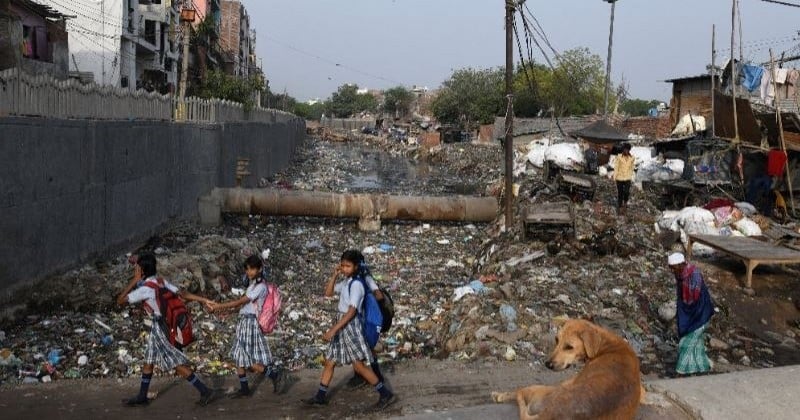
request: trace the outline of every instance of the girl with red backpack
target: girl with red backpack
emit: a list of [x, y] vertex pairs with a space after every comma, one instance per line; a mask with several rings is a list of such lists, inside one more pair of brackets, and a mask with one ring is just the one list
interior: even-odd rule
[[139, 394], [132, 398], [122, 401], [127, 406], [140, 406], [149, 404], [148, 391], [155, 365], [159, 366], [164, 372], [174, 371], [185, 379], [197, 389], [202, 397], [197, 404], [204, 406], [210, 402], [214, 393], [198, 378], [189, 366], [189, 360], [180, 350], [173, 346], [165, 331], [164, 309], [159, 302], [159, 290], [163, 288], [187, 301], [199, 301], [208, 304], [210, 300], [181, 290], [167, 281], [157, 277], [157, 262], [155, 256], [149, 253], [144, 253], [137, 258], [134, 268], [134, 278], [116, 300], [119, 305], [143, 303], [146, 312], [152, 316], [152, 326], [147, 340], [147, 344]]
[[258, 255], [252, 255], [246, 259], [244, 266], [248, 284], [245, 293], [241, 298], [223, 303], [217, 303], [211, 302], [208, 306], [211, 312], [239, 308], [239, 319], [236, 330], [236, 334], [231, 352], [231, 356], [236, 364], [240, 387], [238, 391], [230, 395], [231, 399], [251, 396], [247, 375], [247, 369], [261, 375], [259, 380], [266, 376], [272, 380], [274, 392], [284, 393], [289, 382], [289, 378], [283, 369], [273, 365], [273, 358], [267, 341], [258, 322], [258, 316], [268, 296], [269, 290], [265, 276], [263, 262]]

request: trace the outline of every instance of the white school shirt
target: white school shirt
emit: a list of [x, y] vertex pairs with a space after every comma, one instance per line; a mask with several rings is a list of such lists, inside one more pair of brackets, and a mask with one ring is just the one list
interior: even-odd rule
[[[158, 286], [158, 281], [156, 276], [152, 276], [145, 279], [141, 286], [129, 293], [127, 297], [129, 304], [135, 304], [143, 301], [147, 311], [155, 316], [161, 316], [159, 306], [156, 297], [156, 290], [146, 285], [148, 283]], [[164, 286], [169, 290], [176, 294], [180, 292], [179, 288], [165, 280], [163, 280]]]
[[367, 285], [371, 292], [374, 292], [380, 289], [374, 279], [371, 275], [367, 275], [369, 276], [366, 276], [365, 281]]
[[245, 294], [250, 301], [246, 304], [242, 306], [239, 312], [240, 315], [257, 315], [263, 306], [268, 293], [268, 291], [265, 281], [257, 282], [253, 282], [247, 287]]
[[365, 293], [362, 283], [355, 280], [351, 277], [344, 281], [340, 282], [335, 285], [334, 291], [339, 293], [340, 296], [338, 306], [338, 311], [343, 314], [348, 312], [350, 306], [355, 308], [360, 312]]

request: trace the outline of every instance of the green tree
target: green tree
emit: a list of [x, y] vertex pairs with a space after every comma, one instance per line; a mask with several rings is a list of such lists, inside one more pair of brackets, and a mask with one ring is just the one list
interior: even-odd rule
[[255, 104], [255, 92], [264, 90], [264, 83], [262, 77], [253, 77], [245, 79], [228, 75], [219, 70], [209, 71], [201, 86], [195, 90], [192, 95], [207, 99], [215, 98], [228, 100], [241, 103], [248, 109], [252, 108]]
[[446, 123], [460, 123], [466, 127], [471, 127], [478, 123], [488, 124], [493, 122], [495, 117], [504, 113], [506, 102], [504, 92], [504, 72], [503, 68], [483, 69], [466, 68], [455, 71], [448, 80], [444, 82], [439, 94], [432, 104], [432, 110], [435, 117], [440, 121]]
[[346, 84], [339, 87], [337, 91], [333, 93], [329, 101], [326, 102], [326, 111], [337, 117], [346, 118], [361, 112], [374, 112], [378, 106], [376, 98], [369, 94], [358, 94], [358, 85], [350, 84]]
[[310, 106], [308, 103], [297, 102], [292, 113], [307, 120], [320, 120], [322, 115], [325, 111], [325, 103], [319, 102]]
[[544, 95], [545, 90], [552, 82], [552, 72], [548, 67], [538, 64], [531, 65], [533, 66], [528, 65], [524, 68], [520, 66], [515, 73], [514, 82], [514, 90], [515, 94], [514, 107], [514, 111], [516, 116], [524, 118], [534, 117], [547, 112], [551, 107]]
[[411, 107], [415, 97], [413, 93], [404, 87], [398, 86], [393, 88], [389, 89], [384, 92], [384, 103], [383, 107], [384, 111], [393, 114], [398, 114], [401, 118], [406, 116], [410, 113]]
[[[603, 108], [605, 81], [604, 63], [598, 55], [592, 53], [586, 48], [576, 48], [562, 53], [557, 59], [555, 68], [552, 72], [551, 82], [543, 86], [543, 99], [551, 105], [558, 116], [592, 114]], [[610, 110], [614, 104], [609, 104]]]
[[629, 99], [622, 102], [620, 109], [622, 112], [631, 116], [644, 116], [648, 115], [649, 110], [658, 106], [662, 101], [657, 100]]
[[268, 108], [276, 109], [288, 112], [293, 112], [298, 102], [295, 98], [285, 93], [277, 94], [268, 89], [262, 96], [262, 106]]

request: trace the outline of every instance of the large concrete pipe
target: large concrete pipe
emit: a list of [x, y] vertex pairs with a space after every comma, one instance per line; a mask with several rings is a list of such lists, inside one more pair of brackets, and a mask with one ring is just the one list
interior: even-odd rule
[[218, 214], [214, 220], [215, 213], [224, 212], [228, 213], [296, 216], [335, 217], [386, 220], [453, 221], [488, 222], [494, 220], [499, 209], [496, 198], [486, 197], [452, 196], [446, 197], [420, 196], [398, 196], [374, 194], [343, 194], [303, 191], [287, 191], [281, 190], [228, 188], [230, 189], [215, 189], [210, 196], [202, 198], [200, 213], [204, 223], [218, 223]]

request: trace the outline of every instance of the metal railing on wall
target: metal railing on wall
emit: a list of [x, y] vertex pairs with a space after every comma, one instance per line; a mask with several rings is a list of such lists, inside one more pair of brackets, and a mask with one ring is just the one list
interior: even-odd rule
[[31, 75], [16, 69], [0, 70], [0, 116], [6, 115], [66, 119], [139, 120], [146, 120], [209, 123], [242, 122], [246, 121], [267, 123], [288, 121], [298, 117], [292, 114], [276, 110], [257, 107], [248, 109], [240, 103], [217, 99], [188, 98], [182, 102], [170, 95], [162, 95], [141, 90], [137, 91], [93, 84], [83, 84], [76, 80], [59, 80], [47, 75]]
[[0, 114], [71, 119], [81, 118], [90, 119], [123, 119], [168, 120], [172, 118], [173, 103], [171, 97], [143, 91], [131, 91], [124, 89], [93, 84], [85, 85], [76, 80], [58, 80], [46, 75], [30, 75], [15, 68], [0, 71]]

